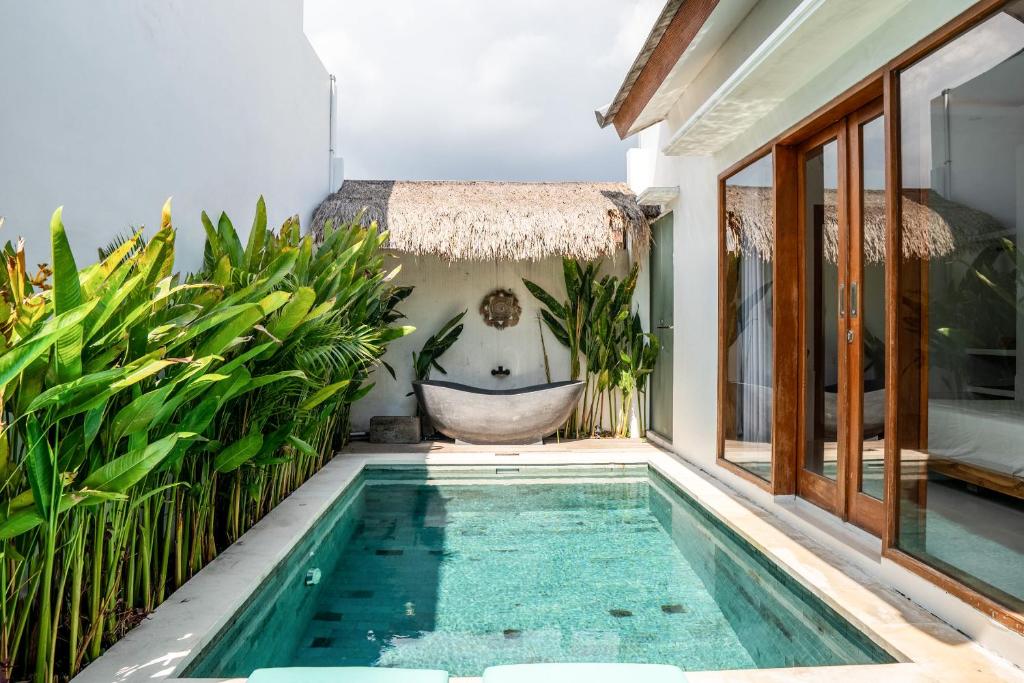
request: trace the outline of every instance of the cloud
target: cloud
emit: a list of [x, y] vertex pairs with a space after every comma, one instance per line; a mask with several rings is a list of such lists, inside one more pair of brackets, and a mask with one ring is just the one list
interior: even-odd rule
[[624, 150], [633, 143], [619, 141], [613, 131], [597, 129], [592, 111], [610, 101], [663, 4], [663, 0], [517, 0], [509, 3], [478, 0], [393, 0], [374, 2], [305, 0], [305, 30], [329, 70], [337, 76], [339, 96], [339, 151], [344, 157], [347, 178], [551, 180], [622, 180], [625, 173]]

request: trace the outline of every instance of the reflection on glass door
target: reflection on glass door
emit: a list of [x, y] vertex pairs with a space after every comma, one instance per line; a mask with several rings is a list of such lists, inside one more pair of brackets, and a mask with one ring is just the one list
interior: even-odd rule
[[856, 123], [857, 129], [853, 132], [859, 141], [860, 164], [858, 193], [860, 198], [853, 216], [854, 230], [860, 232], [860, 262], [855, 268], [858, 272], [853, 279], [860, 283], [858, 333], [860, 346], [855, 373], [859, 376], [863, 392], [860, 397], [860, 433], [855, 435], [855, 448], [861, 452], [856, 491], [880, 501], [883, 497], [884, 439], [886, 408], [885, 373], [885, 335], [886, 329], [885, 284], [887, 255], [884, 166], [884, 121], [880, 113], [865, 123]]
[[1024, 61], [1024, 1], [1017, 0], [900, 73], [901, 253], [892, 255], [899, 267], [899, 401], [899, 456], [897, 548], [971, 588], [1017, 614], [1024, 613], [1024, 256]]
[[838, 437], [839, 413], [838, 391], [840, 382], [839, 319], [845, 312], [838, 309], [843, 297], [839, 277], [841, 251], [837, 195], [839, 168], [839, 140], [832, 139], [806, 152], [803, 159], [804, 187], [806, 282], [805, 314], [807, 347], [806, 374], [804, 470], [833, 481], [837, 478], [840, 446]]
[[844, 504], [846, 519], [880, 536], [884, 523], [884, 451], [886, 420], [885, 345], [886, 318], [885, 291], [888, 242], [885, 185], [884, 121], [881, 102], [876, 102], [853, 114], [847, 120], [849, 159], [847, 176], [850, 193], [848, 242], [849, 246], [847, 334], [850, 343], [846, 345], [847, 363], [851, 380], [847, 399], [849, 431], [847, 458], [849, 463]]

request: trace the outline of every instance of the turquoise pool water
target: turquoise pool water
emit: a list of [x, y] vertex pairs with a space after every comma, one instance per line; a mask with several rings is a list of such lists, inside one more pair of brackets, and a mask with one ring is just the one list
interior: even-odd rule
[[[186, 673], [195, 677], [244, 676], [263, 666], [361, 665], [441, 668], [457, 676], [477, 676], [489, 665], [528, 662], [645, 662], [674, 664], [688, 671], [886, 662], [894, 661], [838, 615], [654, 472], [644, 468], [576, 471], [568, 478], [543, 469], [496, 477], [493, 467], [487, 476], [480, 472], [377, 471], [364, 474]], [[307, 570], [319, 567], [322, 578], [317, 586], [304, 585]]]

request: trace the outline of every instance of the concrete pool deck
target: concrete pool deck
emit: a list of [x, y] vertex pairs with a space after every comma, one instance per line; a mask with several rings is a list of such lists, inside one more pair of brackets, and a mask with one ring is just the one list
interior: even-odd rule
[[808, 535], [800, 526], [765, 509], [707, 473], [648, 443], [620, 440], [588, 440], [531, 446], [482, 447], [435, 442], [403, 446], [356, 443], [343, 451], [234, 544], [166, 600], [155, 612], [74, 679], [77, 683], [107, 683], [150, 680], [211, 681], [243, 679], [191, 679], [175, 678], [230, 620], [259, 585], [367, 465], [510, 466], [646, 464], [719, 517], [724, 522], [898, 660], [896, 664], [686, 673], [691, 683], [803, 681], [897, 682], [922, 681], [1024, 681], [1024, 671], [973, 641], [920, 606], [890, 588], [869, 571]]

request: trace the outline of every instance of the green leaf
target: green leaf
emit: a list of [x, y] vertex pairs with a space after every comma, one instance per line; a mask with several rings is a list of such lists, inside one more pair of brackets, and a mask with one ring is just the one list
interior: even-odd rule
[[206, 211], [201, 211], [201, 221], [206, 237], [206, 243], [204, 247], [204, 266], [209, 269], [220, 261], [222, 254], [220, 243], [219, 236], [210, 219]]
[[269, 315], [286, 304], [291, 297], [290, 293], [283, 291], [275, 291], [261, 299], [259, 304], [265, 317]]
[[196, 356], [221, 355], [226, 351], [235, 339], [252, 330], [253, 326], [259, 322], [264, 316], [263, 310], [259, 304], [254, 303], [241, 305], [238, 313], [222, 324], [196, 351]]
[[5, 541], [25, 533], [42, 524], [46, 520], [34, 509], [26, 509], [15, 513], [0, 522], [0, 541]]
[[329, 385], [328, 385], [317, 391], [300, 404], [299, 410], [308, 411], [332, 397], [339, 391], [347, 386], [351, 380], [343, 380]]
[[214, 468], [221, 473], [231, 472], [247, 462], [259, 452], [263, 442], [263, 435], [259, 432], [254, 431], [223, 449], [214, 459]]
[[542, 310], [541, 315], [545, 323], [556, 339], [564, 346], [569, 347], [571, 346], [568, 334], [562, 323], [558, 320], [547, 310]]
[[170, 360], [163, 359], [151, 361], [135, 369], [125, 377], [111, 384], [111, 388], [114, 392], [122, 390], [151, 376], [172, 365], [182, 363], [178, 360]]
[[232, 265], [236, 268], [244, 268], [244, 254], [242, 246], [237, 234], [231, 222], [226, 214], [222, 212], [218, 222], [218, 233], [224, 251], [229, 255]]
[[82, 483], [83, 488], [110, 493], [124, 493], [160, 464], [180, 439], [193, 436], [186, 433], [174, 433], [142, 448], [136, 449], [114, 459], [90, 473]]
[[[83, 299], [78, 269], [62, 223], [62, 206], [54, 212], [51, 221], [51, 232], [53, 275], [53, 292], [54, 312], [58, 315], [71, 311], [81, 305]], [[75, 324], [64, 327], [56, 343], [56, 370], [59, 381], [67, 381], [81, 375], [82, 369], [81, 355], [83, 346], [84, 332], [81, 325]]]
[[290, 435], [286, 438], [291, 445], [304, 454], [311, 457], [315, 457], [319, 455], [314, 447], [299, 437], [292, 435]]
[[384, 328], [378, 337], [381, 342], [387, 343], [409, 335], [416, 331], [416, 327], [407, 325], [406, 326], [390, 327]]
[[50, 225], [52, 249], [53, 286], [53, 298], [55, 314], [59, 315], [75, 308], [83, 303], [78, 270], [62, 221], [62, 206], [53, 213]]
[[250, 391], [263, 386], [286, 379], [295, 379], [306, 380], [307, 376], [304, 372], [297, 370], [288, 370], [266, 375], [258, 376], [252, 379], [243, 391]]
[[284, 340], [299, 326], [311, 309], [315, 302], [316, 294], [314, 290], [308, 287], [299, 287], [277, 315], [268, 326], [268, 332], [277, 339]]
[[166, 385], [142, 394], [134, 399], [118, 412], [113, 421], [113, 438], [115, 442], [127, 434], [148, 430], [166, 403], [167, 398], [176, 387], [172, 384]]
[[26, 462], [27, 476], [36, 506], [37, 514], [45, 519], [49, 519], [53, 500], [56, 475], [51, 450], [38, 419], [31, 413], [26, 418]]
[[96, 437], [103, 423], [103, 418], [105, 414], [106, 403], [88, 411], [85, 416], [84, 421], [83, 444], [84, 448], [88, 449]]
[[548, 308], [554, 316], [560, 319], [565, 319], [566, 315], [565, 310], [560, 303], [543, 288], [531, 281], [523, 279], [524, 284], [530, 293]]
[[265, 201], [262, 194], [257, 201], [256, 212], [251, 230], [249, 236], [245, 252], [246, 256], [246, 261], [245, 265], [246, 269], [252, 272], [256, 271], [258, 266], [266, 235], [267, 218]]
[[55, 385], [37, 395], [27, 408], [25, 412], [36, 412], [54, 406], [66, 407], [73, 402], [84, 396], [95, 394], [99, 391], [106, 389], [116, 380], [124, 376], [125, 368], [114, 368], [108, 370], [92, 373], [71, 381]]
[[354, 391], [350, 391], [345, 400], [349, 403], [354, 403], [366, 396], [374, 387], [376, 383], [370, 383], [361, 386]]
[[12, 350], [0, 355], [0, 394], [6, 384], [12, 380], [50, 348], [56, 340], [57, 332], [50, 335], [33, 337], [29, 342], [21, 342]]

